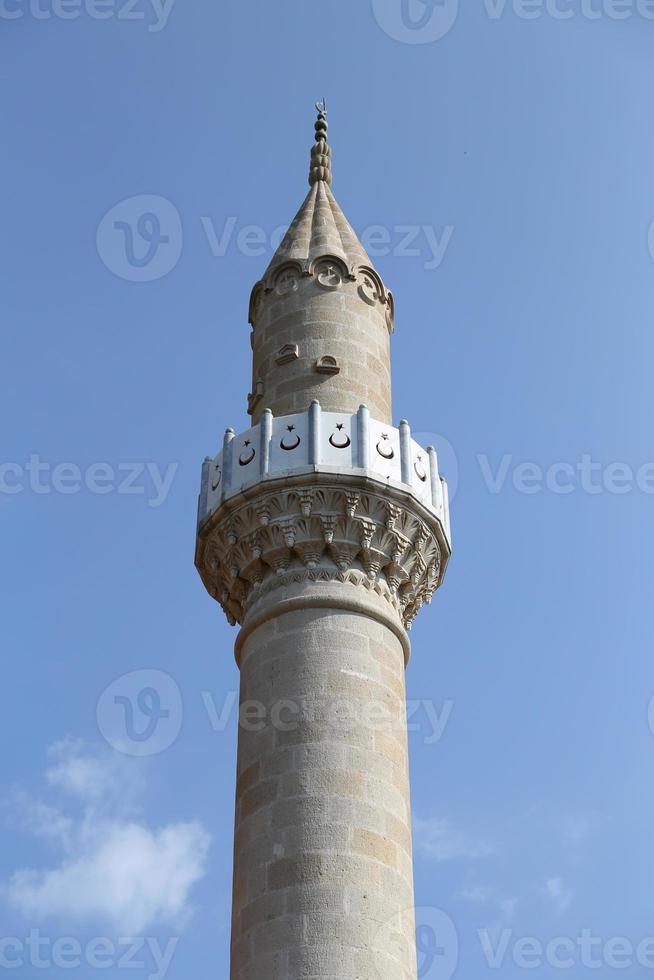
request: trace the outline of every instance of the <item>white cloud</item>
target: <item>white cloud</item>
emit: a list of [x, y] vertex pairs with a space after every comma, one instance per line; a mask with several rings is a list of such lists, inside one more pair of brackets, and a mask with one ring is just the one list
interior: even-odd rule
[[432, 818], [424, 819], [417, 817], [414, 820], [414, 839], [416, 848], [435, 861], [440, 862], [456, 859], [463, 859], [472, 860], [491, 856], [496, 853], [495, 848], [483, 839], [472, 836], [455, 828], [446, 819]]
[[14, 818], [10, 824], [47, 842], [65, 849], [70, 846], [74, 821], [62, 813], [58, 808], [51, 806], [40, 800], [32, 800], [20, 791], [13, 793], [6, 804]]
[[52, 746], [50, 754], [54, 761], [46, 776], [47, 784], [66, 793], [69, 813], [44, 801], [19, 797], [26, 828], [36, 836], [50, 840], [61, 853], [60, 865], [47, 870], [19, 869], [2, 888], [5, 898], [18, 910], [33, 920], [54, 916], [76, 921], [106, 922], [124, 934], [139, 934], [158, 921], [180, 925], [190, 912], [188, 897], [191, 888], [204, 874], [210, 837], [199, 823], [189, 821], [154, 829], [139, 819], [133, 799], [134, 760], [119, 760], [113, 755], [94, 755], [79, 741], [67, 739]]
[[546, 880], [541, 892], [542, 895], [551, 900], [558, 912], [565, 912], [570, 905], [574, 896], [573, 891], [567, 886], [562, 878], [558, 877], [554, 877]]
[[113, 776], [128, 776], [129, 770], [121, 764], [119, 757], [107, 755], [101, 757], [84, 754], [85, 750], [83, 740], [68, 737], [55, 743], [48, 748], [48, 755], [53, 764], [46, 772], [46, 779], [50, 785], [57, 787], [86, 802], [101, 800], [107, 797], [114, 783]]

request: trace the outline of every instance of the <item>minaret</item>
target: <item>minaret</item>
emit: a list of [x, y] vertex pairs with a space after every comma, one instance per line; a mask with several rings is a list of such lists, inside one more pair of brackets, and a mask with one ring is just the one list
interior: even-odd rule
[[406, 420], [392, 426], [389, 340], [394, 326], [393, 300], [332, 194], [332, 160], [324, 101], [319, 108], [309, 174], [310, 191], [250, 300], [254, 383], [247, 403], [252, 425], [241, 433], [227, 428], [221, 453], [203, 464], [195, 564], [208, 591], [222, 606], [230, 623], [240, 625], [235, 651], [241, 675], [234, 860], [231, 980], [417, 980], [404, 670], [411, 652], [407, 632], [416, 614], [441, 583], [451, 551], [447, 491], [438, 471], [436, 451], [416, 444]]

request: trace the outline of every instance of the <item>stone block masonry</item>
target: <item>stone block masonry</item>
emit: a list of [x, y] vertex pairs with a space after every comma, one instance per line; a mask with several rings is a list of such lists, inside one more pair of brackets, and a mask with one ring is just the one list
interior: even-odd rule
[[[304, 978], [338, 976], [340, 980], [379, 977], [380, 952], [386, 953], [398, 978], [415, 978], [415, 945], [412, 922], [402, 913], [413, 906], [413, 897], [403, 647], [395, 632], [367, 615], [339, 611], [336, 596], [333, 610], [307, 608], [275, 616], [249, 634], [240, 651], [241, 704], [258, 703], [265, 726], [240, 727], [234, 877], [233, 960], [239, 967], [232, 980], [254, 977]], [[394, 916], [403, 926], [387, 951], [378, 949], [379, 937], [389, 938], [385, 925]], [[378, 599], [381, 618], [389, 616], [387, 604]]]
[[247, 398], [250, 428], [226, 431], [221, 452], [203, 462], [195, 564], [210, 595], [220, 603], [230, 623], [241, 627], [234, 647], [240, 674], [240, 715], [237, 766], [230, 980], [417, 980], [405, 680], [410, 651], [407, 629], [441, 584], [451, 552], [448, 498], [433, 446], [424, 449], [412, 440], [408, 422], [391, 425], [390, 336], [394, 327], [394, 302], [331, 192], [332, 161], [324, 102], [319, 109], [309, 175], [310, 191], [250, 300], [252, 389]]

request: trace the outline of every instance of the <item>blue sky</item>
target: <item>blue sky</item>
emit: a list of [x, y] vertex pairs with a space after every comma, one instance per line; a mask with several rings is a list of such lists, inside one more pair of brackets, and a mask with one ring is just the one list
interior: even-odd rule
[[[409, 2], [399, 0], [249, 3], [1, 0], [0, 67], [3, 83], [3, 307], [2, 589], [5, 662], [0, 704], [5, 748], [1, 802], [0, 940], [15, 977], [42, 977], [39, 954], [53, 975], [123, 977], [121, 936], [147, 937], [130, 976], [227, 977], [237, 674], [231, 651], [235, 635], [204, 592], [193, 566], [195, 508], [201, 459], [218, 451], [226, 425], [243, 429], [250, 372], [247, 314], [248, 293], [267, 263], [275, 230], [289, 222], [304, 196], [316, 98], [329, 99], [336, 196], [353, 225], [377, 247], [376, 264], [395, 296], [394, 414], [436, 441], [453, 490], [454, 553], [445, 584], [415, 624], [407, 691], [418, 723], [411, 739], [418, 921], [452, 921], [447, 961], [424, 966], [422, 978], [522, 977], [528, 939], [533, 977], [557, 976], [572, 947], [571, 976], [634, 977], [652, 976], [654, 875], [651, 613], [654, 478], [651, 399], [654, 184], [652, 3], [620, 0]], [[170, 711], [139, 757], [118, 752], [107, 699], [149, 689], [144, 716]], [[132, 265], [102, 219], [132, 227], [146, 210], [159, 215], [161, 225], [141, 224]], [[582, 951], [585, 933], [602, 940], [591, 970]], [[150, 263], [147, 239], [169, 236]], [[488, 942], [502, 960], [499, 972], [488, 964]], [[443, 723], [436, 734], [425, 702]]]

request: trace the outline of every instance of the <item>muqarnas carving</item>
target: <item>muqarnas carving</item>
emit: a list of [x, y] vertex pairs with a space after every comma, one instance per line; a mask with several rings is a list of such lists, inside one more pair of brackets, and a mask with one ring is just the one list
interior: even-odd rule
[[409, 628], [421, 606], [430, 601], [443, 573], [443, 544], [440, 534], [414, 511], [413, 505], [389, 499], [385, 490], [369, 491], [320, 484], [259, 492], [250, 499], [236, 502], [216, 517], [202, 535], [198, 566], [210, 592], [221, 602], [230, 623], [241, 622], [252, 602], [268, 591], [304, 581], [340, 581], [371, 590], [384, 597], [396, 610], [405, 627]]

